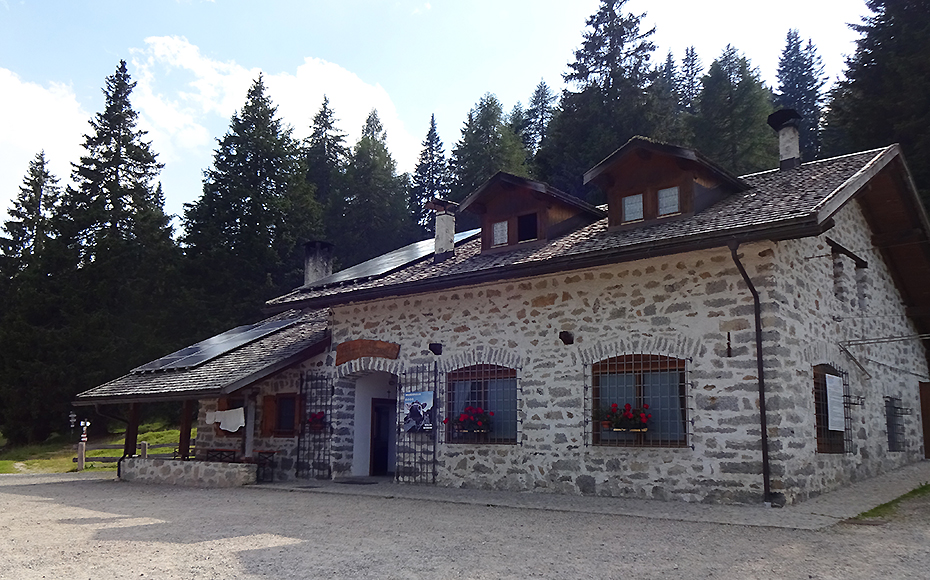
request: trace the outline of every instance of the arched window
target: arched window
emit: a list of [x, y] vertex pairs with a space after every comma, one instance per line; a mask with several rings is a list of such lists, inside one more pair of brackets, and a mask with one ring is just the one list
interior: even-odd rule
[[446, 416], [444, 420], [447, 443], [478, 443], [515, 444], [517, 440], [517, 370], [495, 365], [483, 364], [461, 368], [447, 374]]
[[592, 365], [592, 399], [593, 441], [594, 445], [617, 446], [645, 446], [678, 447], [687, 445], [687, 423], [686, 360], [651, 354], [631, 354], [606, 359]]

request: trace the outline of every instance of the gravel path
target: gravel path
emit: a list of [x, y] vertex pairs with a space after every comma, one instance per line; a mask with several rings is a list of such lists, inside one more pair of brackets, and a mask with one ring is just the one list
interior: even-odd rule
[[927, 578], [930, 559], [930, 497], [908, 502], [890, 522], [880, 526], [842, 524], [815, 531], [648, 519], [639, 517], [492, 507], [407, 499], [255, 489], [204, 490], [123, 483], [98, 474], [0, 475], [0, 578], [13, 580], [50, 579], [157, 579], [470, 578], [725, 579], [788, 579]]

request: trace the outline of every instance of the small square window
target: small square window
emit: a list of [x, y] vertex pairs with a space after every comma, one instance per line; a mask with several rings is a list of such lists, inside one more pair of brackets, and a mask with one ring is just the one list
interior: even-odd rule
[[517, 228], [518, 242], [530, 241], [538, 238], [537, 223], [537, 214], [535, 213], [519, 216], [517, 219]]
[[623, 222], [642, 220], [644, 216], [643, 209], [643, 194], [636, 194], [638, 195], [628, 196], [623, 198]]
[[661, 216], [676, 214], [680, 212], [679, 192], [679, 188], [676, 186], [658, 190], [658, 215]]
[[508, 221], [495, 222], [492, 227], [492, 246], [497, 246], [506, 245], [508, 241]]

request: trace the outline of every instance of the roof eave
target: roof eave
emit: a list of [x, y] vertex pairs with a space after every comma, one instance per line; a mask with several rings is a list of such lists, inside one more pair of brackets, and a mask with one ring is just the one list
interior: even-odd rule
[[[331, 307], [355, 302], [403, 296], [478, 284], [496, 282], [532, 276], [571, 271], [617, 263], [726, 246], [735, 241], [741, 244], [755, 241], [792, 239], [819, 235], [832, 227], [832, 220], [819, 221], [814, 215], [784, 221], [775, 227], [761, 229], [756, 226], [727, 230], [714, 235], [698, 234], [676, 239], [664, 244], [651, 242], [625, 248], [621, 251], [607, 250], [544, 260], [525, 264], [511, 265], [480, 271], [372, 288], [308, 299], [295, 303], [299, 307]], [[278, 308], [296, 307], [292, 302]]]
[[249, 386], [307, 359], [322, 353], [331, 345], [331, 337], [328, 330], [326, 336], [321, 340], [292, 355], [226, 385], [212, 388], [184, 391], [174, 391], [148, 394], [138, 393], [123, 395], [83, 396], [79, 394], [71, 403], [75, 406], [89, 406], [99, 404], [119, 404], [157, 402], [182, 401], [224, 395]]

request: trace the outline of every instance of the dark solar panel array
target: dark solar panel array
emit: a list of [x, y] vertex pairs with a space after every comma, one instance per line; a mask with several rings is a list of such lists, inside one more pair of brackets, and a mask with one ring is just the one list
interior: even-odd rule
[[[313, 282], [309, 287], [319, 287], [383, 275], [434, 253], [435, 243], [434, 239], [430, 238], [409, 245], [337, 272], [326, 278]], [[454, 239], [455, 244], [477, 234], [480, 230], [476, 229], [455, 234]]]
[[215, 358], [238, 347], [294, 324], [300, 318], [294, 317], [286, 319], [241, 326], [182, 349], [136, 368], [130, 371], [134, 374], [140, 374], [159, 371], [192, 368]]

